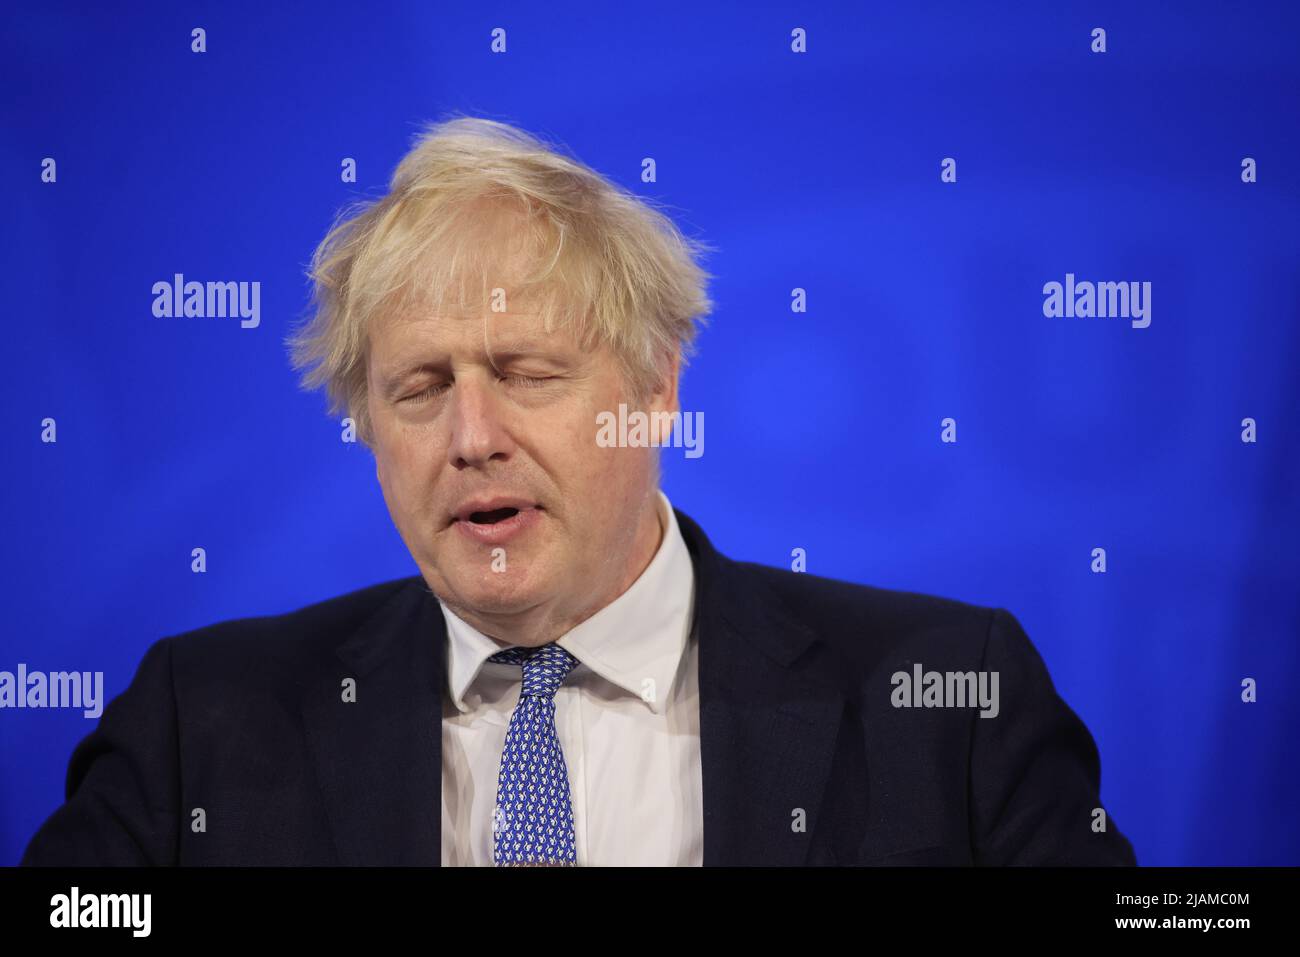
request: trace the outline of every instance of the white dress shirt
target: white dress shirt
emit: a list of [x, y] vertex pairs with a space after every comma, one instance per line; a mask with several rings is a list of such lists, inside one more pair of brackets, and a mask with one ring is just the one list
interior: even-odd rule
[[[703, 858], [703, 819], [699, 729], [698, 648], [690, 632], [695, 589], [693, 566], [669, 499], [658, 491], [663, 533], [658, 550], [640, 577], [619, 597], [556, 641], [579, 661], [556, 693], [556, 727], [570, 783], [578, 865], [700, 866]], [[441, 865], [493, 865], [493, 820], [501, 758], [509, 721], [520, 695], [521, 667], [485, 660], [503, 647], [441, 605], [447, 627], [447, 687], [443, 695]]]

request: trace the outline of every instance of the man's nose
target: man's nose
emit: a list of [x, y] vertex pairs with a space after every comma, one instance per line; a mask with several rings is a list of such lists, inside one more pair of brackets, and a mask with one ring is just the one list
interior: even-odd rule
[[459, 377], [450, 391], [450, 439], [448, 447], [448, 462], [457, 469], [483, 465], [495, 458], [508, 459], [514, 448], [503, 418], [504, 409], [495, 387], [495, 374], [473, 374]]

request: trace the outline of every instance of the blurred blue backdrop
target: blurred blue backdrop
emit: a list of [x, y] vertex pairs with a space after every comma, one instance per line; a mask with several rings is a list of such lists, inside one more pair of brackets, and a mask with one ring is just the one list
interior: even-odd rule
[[[420, 124], [453, 111], [504, 120], [555, 140], [627, 188], [671, 204], [684, 231], [713, 244], [715, 315], [681, 384], [682, 409], [706, 413], [705, 455], [664, 450], [665, 491], [730, 556], [787, 567], [793, 547], [808, 550], [808, 572], [1008, 608], [1019, 618], [1102, 751], [1103, 800], [1145, 864], [1300, 864], [1298, 719], [1297, 374], [1300, 362], [1298, 5], [1278, 4], [743, 4], [450, 4], [141, 3], [125, 5], [6, 3], [2, 15], [0, 168], [10, 211], [4, 244], [11, 368], [4, 381], [8, 530], [1, 543], [6, 611], [0, 670], [103, 670], [109, 698], [123, 690], [151, 641], [225, 618], [283, 611], [416, 570], [389, 520], [365, 447], [343, 444], [320, 396], [298, 392], [281, 340], [307, 305], [306, 261], [341, 205], [380, 192]], [[0, 710], [0, 863], [15, 863], [32, 832], [59, 803], [70, 750], [94, 725], [76, 710]], [[193, 279], [261, 281], [261, 323], [153, 317], [151, 285], [180, 272]], [[1151, 321], [1045, 318], [1042, 286], [1070, 272], [1080, 279], [1152, 282]], [[208, 573], [190, 572], [190, 548], [207, 548]], [[357, 158], [358, 183], [340, 182], [341, 158]], [[1259, 681], [1258, 703], [1241, 703], [1242, 678]], [[957, 420], [958, 443], [940, 443], [942, 418]], [[191, 53], [191, 28], [207, 30], [207, 53]], [[1258, 443], [1240, 441], [1244, 417], [1258, 420]], [[658, 182], [640, 182], [642, 158], [657, 160]], [[1107, 549], [1107, 573], [1090, 571], [1092, 548]], [[57, 159], [57, 184], [40, 181], [43, 158]], [[57, 420], [58, 443], [41, 443], [43, 418]], [[957, 160], [957, 183], [939, 181], [944, 157]], [[1242, 183], [1242, 158], [1258, 162], [1258, 183]], [[791, 52], [793, 28], [807, 29], [807, 53]], [[495, 27], [507, 30], [507, 53], [490, 52]], [[807, 312], [791, 312], [793, 288], [807, 289]], [[1093, 28], [1107, 30], [1107, 52], [1091, 52]]]

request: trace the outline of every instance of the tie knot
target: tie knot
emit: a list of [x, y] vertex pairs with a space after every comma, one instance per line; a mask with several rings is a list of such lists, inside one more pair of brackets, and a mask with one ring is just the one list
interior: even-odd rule
[[522, 695], [552, 699], [571, 670], [579, 663], [576, 658], [559, 645], [552, 643], [534, 648], [513, 647], [492, 655], [488, 660], [501, 663], [522, 665]]

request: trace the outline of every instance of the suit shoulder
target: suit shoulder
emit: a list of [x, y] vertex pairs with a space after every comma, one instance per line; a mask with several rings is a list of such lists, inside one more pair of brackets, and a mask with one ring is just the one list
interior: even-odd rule
[[747, 562], [733, 562], [736, 569], [759, 586], [773, 591], [795, 610], [821, 612], [829, 616], [869, 617], [882, 621], [908, 622], [920, 626], [987, 623], [995, 608], [940, 595], [910, 590], [892, 589]]
[[790, 617], [813, 631], [819, 639], [849, 655], [869, 649], [875, 651], [936, 644], [978, 655], [982, 650], [995, 616], [1001, 609], [925, 592], [885, 588], [746, 562], [733, 562], [735, 571], [747, 581], [747, 587], [764, 590], [778, 598]]
[[417, 576], [382, 582], [325, 599], [282, 613], [229, 619], [167, 637], [159, 642], [170, 645], [174, 659], [185, 664], [188, 671], [246, 669], [252, 664], [272, 665], [277, 661], [292, 664], [331, 653], [336, 646], [392, 601], [424, 585], [423, 579]]

